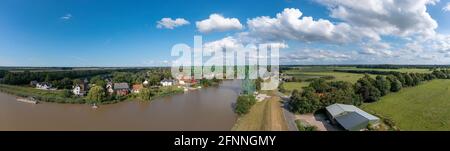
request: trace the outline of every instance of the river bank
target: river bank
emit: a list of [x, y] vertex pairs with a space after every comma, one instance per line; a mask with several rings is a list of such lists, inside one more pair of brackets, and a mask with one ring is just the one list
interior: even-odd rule
[[240, 81], [236, 80], [230, 80], [228, 81], [223, 81], [219, 86], [204, 88], [186, 93], [180, 93], [164, 97], [156, 98], [152, 101], [126, 101], [114, 104], [103, 105], [97, 109], [93, 109], [83, 104], [62, 104], [42, 102], [36, 105], [17, 101], [15, 96], [3, 93], [0, 93], [0, 130], [63, 130], [76, 131], [80, 130], [113, 131], [133, 131], [137, 130], [156, 131], [168, 130], [169, 131], [208, 131], [210, 130], [227, 131], [231, 129], [235, 122], [237, 117], [233, 110], [232, 106], [240, 92]]
[[[71, 95], [67, 94], [66, 90], [42, 90], [29, 87], [0, 84], [0, 92], [1, 92], [24, 98], [32, 97], [39, 101], [46, 102], [58, 103], [63, 104], [84, 104], [87, 102], [85, 98]], [[163, 87], [152, 96], [150, 100], [145, 101], [149, 101], [153, 100], [157, 98], [183, 93], [183, 89], [175, 87], [171, 88], [167, 87]], [[139, 100], [135, 93], [130, 95], [116, 98], [117, 99], [110, 99], [106, 101], [98, 102], [99, 105], [109, 104], [113, 104], [128, 100]]]

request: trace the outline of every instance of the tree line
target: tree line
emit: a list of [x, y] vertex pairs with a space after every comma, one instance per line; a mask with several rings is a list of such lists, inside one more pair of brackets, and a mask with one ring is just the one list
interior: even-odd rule
[[448, 65], [403, 65], [385, 64], [379, 64], [377, 65], [357, 65], [354, 67], [359, 68], [366, 68], [383, 69], [393, 69], [410, 68], [429, 69], [445, 68], [449, 68], [450, 66]]
[[294, 90], [291, 95], [291, 99], [289, 103], [292, 111], [303, 114], [304, 113], [312, 113], [325, 107], [335, 103], [350, 104], [357, 106], [361, 105], [364, 102], [369, 103], [378, 101], [383, 96], [393, 92], [397, 92], [406, 87], [411, 87], [419, 85], [422, 81], [429, 81], [435, 79], [450, 79], [450, 70], [435, 70], [431, 73], [411, 73], [389, 72], [393, 74], [383, 75], [377, 75], [374, 79], [367, 74], [366, 74], [354, 84], [343, 81], [334, 81], [328, 82], [323, 79], [316, 79], [309, 84], [309, 86], [304, 88], [303, 91]]

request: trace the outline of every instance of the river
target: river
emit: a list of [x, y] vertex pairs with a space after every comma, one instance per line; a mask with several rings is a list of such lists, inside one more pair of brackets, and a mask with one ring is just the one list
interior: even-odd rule
[[213, 131], [217, 130], [222, 131], [226, 131], [231, 129], [238, 115], [233, 112], [232, 105], [235, 101], [240, 91], [240, 81], [235, 80], [233, 81], [224, 81], [219, 86], [206, 88], [156, 99], [150, 102], [134, 101], [127, 101], [115, 104], [106, 105], [102, 105], [97, 109], [92, 109], [90, 106], [82, 104], [64, 104], [48, 103], [32, 104], [16, 101], [16, 97], [8, 94], [0, 93], [0, 130], [18, 130], [23, 131], [35, 130], [39, 131], [44, 130], [63, 130], [76, 131], [80, 130], [121, 131], [134, 131], [141, 130], [160, 131], [164, 130], [175, 131]]

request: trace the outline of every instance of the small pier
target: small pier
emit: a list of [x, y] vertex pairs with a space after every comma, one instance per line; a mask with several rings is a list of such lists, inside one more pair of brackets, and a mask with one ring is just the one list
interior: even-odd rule
[[20, 102], [29, 103], [34, 104], [38, 104], [38, 102], [35, 98], [31, 97], [27, 98], [17, 98], [16, 100]]

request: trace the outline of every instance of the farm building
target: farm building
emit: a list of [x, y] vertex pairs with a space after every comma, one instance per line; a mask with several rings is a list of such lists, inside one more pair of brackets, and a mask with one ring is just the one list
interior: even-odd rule
[[114, 83], [114, 90], [116, 93], [116, 94], [121, 96], [128, 95], [130, 89], [128, 83]]
[[338, 104], [337, 103], [326, 107], [327, 114], [331, 120], [333, 124], [338, 124], [344, 128], [345, 130], [352, 131], [358, 131], [363, 130], [370, 124], [378, 124], [380, 119], [376, 117], [352, 105]]

